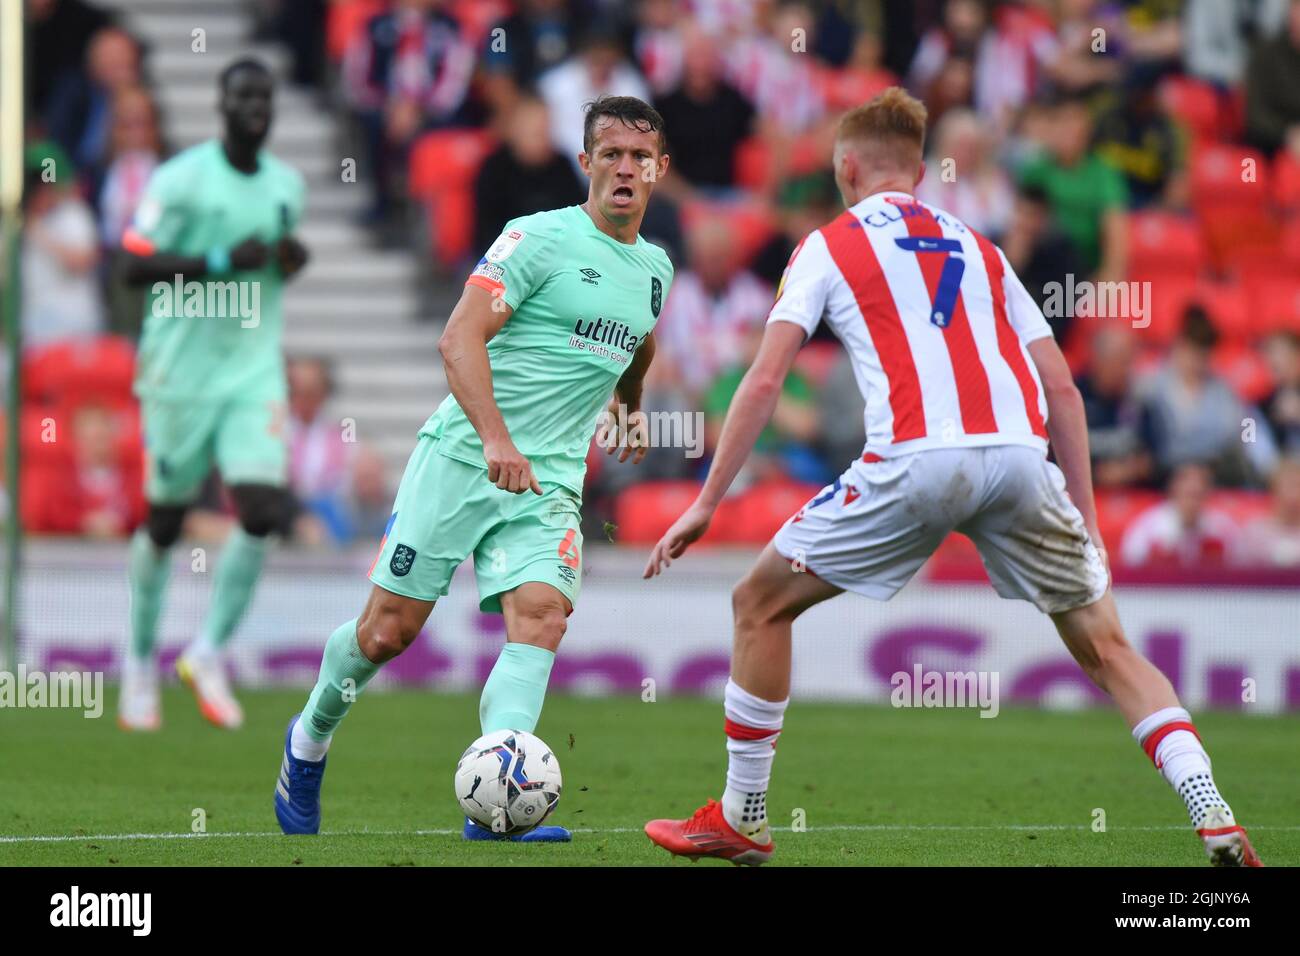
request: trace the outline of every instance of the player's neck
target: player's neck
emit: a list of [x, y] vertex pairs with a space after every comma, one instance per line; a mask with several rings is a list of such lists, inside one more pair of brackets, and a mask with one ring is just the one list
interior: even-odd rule
[[245, 174], [252, 174], [257, 172], [259, 167], [258, 154], [260, 147], [260, 143], [243, 142], [227, 137], [221, 141], [222, 150], [229, 164], [238, 171]]
[[914, 184], [900, 178], [893, 177], [869, 181], [856, 190], [851, 205], [855, 205], [868, 197], [882, 193], [893, 192], [903, 193], [910, 196], [914, 194]]
[[607, 218], [600, 212], [590, 198], [579, 206], [591, 220], [598, 230], [621, 243], [631, 245], [636, 243], [642, 217], [638, 216], [624, 223], [615, 222]]

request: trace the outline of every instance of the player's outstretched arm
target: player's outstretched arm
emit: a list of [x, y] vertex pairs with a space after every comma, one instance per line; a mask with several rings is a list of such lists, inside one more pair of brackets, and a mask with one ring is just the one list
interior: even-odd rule
[[476, 285], [467, 285], [451, 315], [438, 344], [451, 391], [482, 441], [489, 480], [502, 489], [518, 494], [530, 489], [540, 496], [542, 491], [529, 462], [514, 445], [494, 396], [487, 344], [504, 326], [512, 311], [503, 299]]
[[128, 256], [124, 272], [126, 282], [131, 285], [147, 285], [156, 282], [172, 282], [177, 274], [188, 280], [235, 271], [258, 269], [264, 265], [269, 255], [268, 247], [258, 239], [248, 238], [230, 250], [213, 250], [206, 256], [189, 256], [155, 250], [149, 241], [128, 231], [122, 247]]
[[1057, 463], [1065, 478], [1067, 492], [1084, 519], [1089, 535], [1106, 561], [1106, 550], [1099, 531], [1093, 489], [1086, 417], [1082, 398], [1059, 347], [1054, 339], [1049, 336], [1032, 341], [1027, 347], [1043, 385], [1048, 411], [1048, 432]]
[[749, 455], [759, 435], [772, 417], [788, 372], [806, 336], [802, 326], [786, 321], [775, 321], [768, 324], [756, 358], [744, 377], [729, 406], [709, 474], [697, 499], [663, 536], [652, 551], [643, 576], [649, 578], [659, 573], [706, 532], [714, 512]]

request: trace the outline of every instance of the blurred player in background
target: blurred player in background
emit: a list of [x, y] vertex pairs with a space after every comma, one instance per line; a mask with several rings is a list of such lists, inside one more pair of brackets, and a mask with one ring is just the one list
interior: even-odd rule
[[287, 458], [284, 434], [286, 387], [281, 347], [281, 287], [306, 264], [307, 250], [291, 233], [304, 208], [304, 183], [300, 174], [262, 149], [272, 121], [273, 77], [259, 60], [239, 59], [225, 68], [217, 82], [225, 134], [184, 151], [155, 170], [123, 244], [128, 282], [149, 286], [135, 388], [141, 402], [146, 447], [148, 518], [132, 539], [130, 558], [130, 639], [123, 672], [118, 723], [127, 730], [151, 730], [160, 726], [156, 634], [171, 563], [169, 550], [179, 537], [185, 514], [215, 464], [231, 494], [239, 520], [218, 561], [209, 616], [201, 632], [177, 661], [178, 674], [195, 692], [202, 715], [218, 727], [237, 729], [244, 718], [225, 677], [222, 651], [250, 602], [264, 560], [268, 534], [280, 525], [285, 502]]
[[[1082, 400], [1046, 320], [996, 246], [947, 213], [914, 199], [922, 174], [926, 107], [900, 89], [893, 87], [840, 120], [833, 169], [847, 212], [807, 237], [791, 256], [757, 357], [731, 403], [711, 470], [699, 497], [654, 547], [644, 576], [655, 576], [705, 533], [715, 510], [768, 421], [797, 352], [824, 317], [844, 343], [865, 401], [867, 444], [862, 456], [785, 524], [734, 591], [735, 643], [724, 703], [729, 769], [721, 803], [710, 800], [687, 820], [654, 820], [645, 829], [653, 841], [679, 855], [760, 865], [774, 853], [765, 807], [774, 751], [789, 697], [792, 623], [804, 610], [849, 590], [883, 601], [896, 594], [952, 530], [971, 537], [1000, 596], [1030, 601], [1051, 617], [1068, 649], [1094, 682], [1113, 697], [1142, 747], [1182, 799], [1215, 865], [1262, 865], [1214, 783], [1207, 753], [1168, 679], [1127, 642], [1118, 618], [1096, 516]], [[1046, 460], [1049, 436], [1059, 467]]]
[[[555, 654], [579, 593], [582, 576], [580, 513], [586, 458], [597, 418], [615, 396], [627, 409], [621, 421], [639, 411], [644, 377], [654, 354], [653, 331], [674, 274], [666, 253], [638, 235], [651, 192], [668, 168], [661, 116], [634, 97], [603, 97], [588, 105], [579, 162], [590, 183], [585, 203], [512, 219], [473, 271], [439, 341], [451, 393], [421, 429], [369, 578], [375, 584], [361, 616], [338, 627], [325, 646], [319, 678], [302, 713], [290, 719], [275, 797], [276, 815], [284, 833], [318, 833], [320, 822], [320, 787], [331, 737], [358, 694], [382, 667], [413, 643], [458, 566], [472, 554], [482, 610], [504, 614], [507, 641], [481, 693], [480, 718], [483, 734], [502, 729], [533, 731], [540, 715]], [[618, 460], [642, 460], [646, 436], [631, 429], [606, 448], [623, 447]], [[517, 838], [528, 841], [567, 841], [571, 835], [562, 827], [543, 825]], [[496, 834], [466, 819], [466, 839], [496, 839]]]

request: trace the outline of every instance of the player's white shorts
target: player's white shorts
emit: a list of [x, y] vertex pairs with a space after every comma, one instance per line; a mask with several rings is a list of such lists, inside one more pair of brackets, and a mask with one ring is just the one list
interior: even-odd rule
[[1063, 473], [1036, 448], [1016, 445], [931, 449], [884, 460], [871, 456], [855, 461], [843, 475], [811, 500], [778, 531], [773, 542], [776, 551], [833, 585], [879, 600], [887, 600], [906, 584], [952, 530], [966, 535], [975, 542], [992, 583], [1002, 597], [1028, 600], [1048, 614], [1091, 604], [1103, 596], [1109, 585], [1107, 571], [1078, 511], [1066, 493]]

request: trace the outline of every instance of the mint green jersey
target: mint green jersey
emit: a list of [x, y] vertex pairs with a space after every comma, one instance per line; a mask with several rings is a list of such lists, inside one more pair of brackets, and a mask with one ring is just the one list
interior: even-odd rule
[[[673, 268], [665, 252], [638, 236], [635, 243], [622, 243], [600, 231], [581, 207], [573, 206], [511, 220], [467, 280], [499, 296], [514, 311], [488, 346], [494, 396], [514, 444], [531, 463], [539, 482], [553, 482], [581, 494], [588, 448], [599, 418], [638, 346], [653, 329], [672, 280]], [[419, 432], [437, 438], [440, 452], [465, 463], [485, 467], [482, 442], [453, 395], [448, 395]]]
[[[157, 282], [148, 290], [135, 389], [140, 397], [192, 401], [219, 401], [236, 396], [282, 398], [286, 391], [281, 347], [283, 278], [273, 258], [262, 269], [206, 276], [201, 280]], [[301, 174], [265, 151], [258, 154], [258, 171], [246, 175], [230, 165], [220, 141], [213, 139], [188, 149], [156, 168], [123, 243], [128, 250], [205, 257], [214, 249], [229, 250], [251, 236], [271, 245], [292, 231], [302, 213], [305, 189]]]

